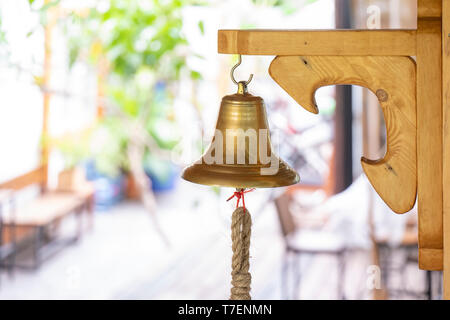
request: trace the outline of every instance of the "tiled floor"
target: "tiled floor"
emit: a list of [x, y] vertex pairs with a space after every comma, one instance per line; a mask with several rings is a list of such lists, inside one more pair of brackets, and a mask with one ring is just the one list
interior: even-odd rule
[[[207, 188], [198, 188], [181, 182], [175, 192], [158, 196], [158, 217], [171, 242], [170, 247], [165, 246], [154, 231], [149, 214], [136, 202], [123, 202], [107, 212], [96, 212], [94, 230], [85, 234], [81, 241], [65, 249], [46, 262], [39, 270], [31, 272], [19, 271], [11, 279], [2, 271], [0, 287], [0, 299], [227, 299], [229, 294], [231, 250], [229, 227], [233, 204], [225, 202], [230, 190], [225, 190], [219, 197]], [[267, 195], [264, 191], [258, 191], [247, 196], [247, 204], [253, 215], [253, 222], [251, 251], [252, 297], [256, 299], [282, 299], [280, 280], [284, 244], [281, 237], [275, 209], [272, 204], [263, 205], [261, 210], [257, 209]], [[300, 298], [317, 299], [336, 299], [336, 265], [334, 259], [327, 257], [316, 258], [306, 257], [301, 260], [304, 274], [301, 286]], [[370, 263], [369, 252], [357, 252], [350, 255], [347, 262], [346, 287], [347, 298], [369, 298], [369, 293], [366, 288], [367, 268]]]

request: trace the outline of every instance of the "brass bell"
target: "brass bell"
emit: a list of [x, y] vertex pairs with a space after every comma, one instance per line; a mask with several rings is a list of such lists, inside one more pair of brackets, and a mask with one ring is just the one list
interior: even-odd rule
[[241, 60], [239, 55], [239, 61], [231, 71], [231, 77], [234, 83], [238, 85], [238, 93], [223, 97], [220, 108], [214, 136], [212, 142], [199, 160], [184, 169], [182, 173], [182, 178], [191, 182], [205, 185], [241, 188], [263, 188], [288, 186], [299, 182], [299, 174], [274, 153], [271, 144], [266, 113], [263, 98], [247, 93], [247, 86], [252, 78], [252, 74], [248, 81], [236, 82], [233, 76], [234, 69], [240, 64]]

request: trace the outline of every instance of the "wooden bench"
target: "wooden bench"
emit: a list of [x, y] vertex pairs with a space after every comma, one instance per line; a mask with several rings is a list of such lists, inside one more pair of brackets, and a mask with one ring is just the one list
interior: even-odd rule
[[[62, 247], [79, 239], [84, 229], [81, 216], [83, 212], [89, 213], [89, 226], [92, 227], [93, 200], [93, 188], [88, 184], [78, 189], [59, 191], [61, 190], [47, 191], [44, 186], [46, 174], [45, 167], [40, 167], [21, 176], [0, 184], [0, 189], [12, 190], [12, 194], [34, 185], [41, 186], [40, 195], [29, 203], [19, 208], [15, 206], [2, 214], [2, 236], [0, 240], [0, 246], [11, 245], [15, 248], [14, 253], [15, 257], [26, 250], [32, 249], [32, 263], [18, 264], [16, 259], [12, 259], [14, 267], [37, 268], [43, 261]], [[56, 237], [55, 232], [59, 226], [61, 221], [71, 215], [75, 215], [77, 219], [77, 227], [74, 235], [70, 237]]]

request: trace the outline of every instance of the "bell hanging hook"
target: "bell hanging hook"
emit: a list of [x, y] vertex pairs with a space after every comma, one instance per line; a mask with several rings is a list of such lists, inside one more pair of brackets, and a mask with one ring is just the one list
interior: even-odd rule
[[[240, 53], [238, 56], [238, 61], [232, 68], [230, 74], [232, 80], [234, 84], [238, 85], [238, 81], [234, 78], [234, 72], [237, 67], [241, 64], [242, 60]], [[244, 83], [246, 87], [249, 83], [250, 83], [253, 77], [253, 74], [250, 74], [249, 79]]]

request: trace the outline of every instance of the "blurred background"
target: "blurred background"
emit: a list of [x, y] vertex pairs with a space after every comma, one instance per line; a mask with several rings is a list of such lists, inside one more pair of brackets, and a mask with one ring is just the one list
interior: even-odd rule
[[[412, 0], [234, 0], [230, 1], [206, 0], [118, 0], [104, 1], [40, 0], [0, 1], [0, 189], [0, 299], [227, 299], [229, 295], [231, 263], [230, 219], [235, 203], [225, 201], [235, 190], [194, 185], [179, 178], [181, 170], [200, 156], [213, 134], [221, 97], [236, 90], [228, 73], [238, 57], [217, 54], [217, 30], [245, 28], [289, 29], [380, 28], [416, 28], [416, 1]], [[405, 215], [395, 215], [376, 194], [361, 171], [360, 156], [378, 160], [385, 153], [385, 132], [383, 115], [374, 94], [357, 86], [332, 86], [319, 89], [316, 94], [320, 115], [313, 115], [304, 110], [271, 80], [267, 70], [273, 57], [243, 55], [243, 62], [236, 72], [237, 79], [247, 79], [250, 73], [256, 74], [248, 91], [265, 99], [270, 127], [279, 154], [299, 172], [302, 182], [289, 188], [255, 190], [246, 196], [246, 204], [253, 216], [251, 248], [252, 298], [257, 299], [439, 299], [441, 295], [441, 273], [417, 270], [416, 209]]]

